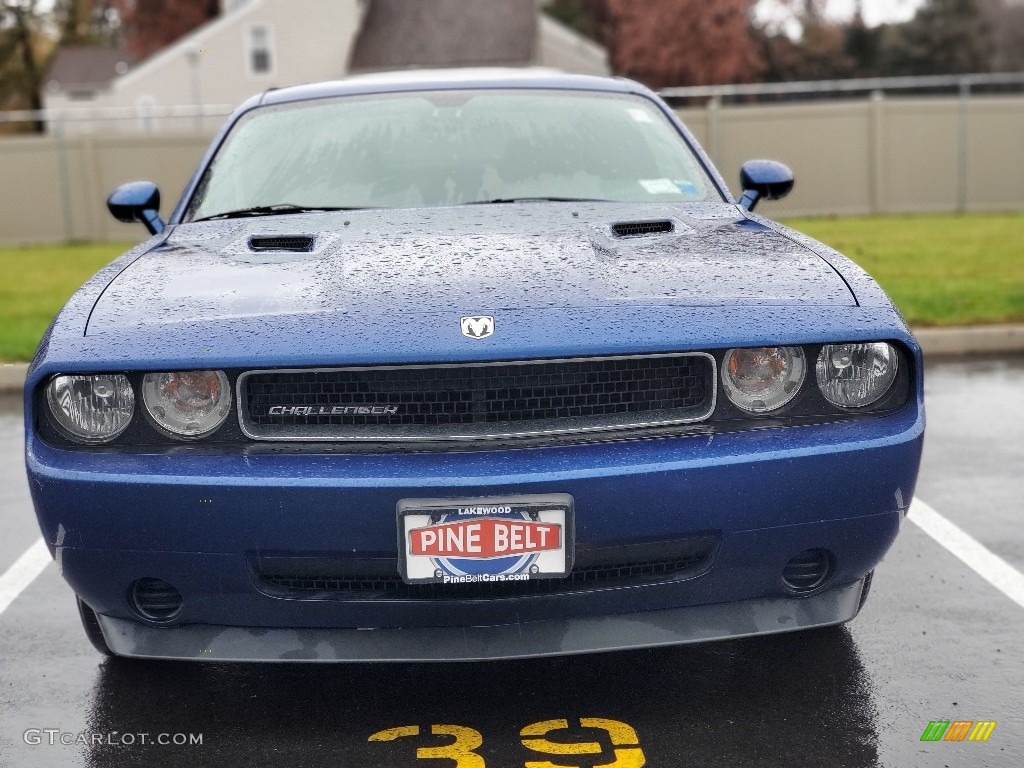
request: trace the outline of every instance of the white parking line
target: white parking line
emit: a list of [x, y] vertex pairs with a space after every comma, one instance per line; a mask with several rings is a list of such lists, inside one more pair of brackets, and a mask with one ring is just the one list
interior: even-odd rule
[[1024, 575], [1008, 563], [940, 514], [925, 502], [915, 498], [910, 507], [907, 518], [992, 585], [1020, 606], [1024, 608]]
[[52, 560], [50, 553], [41, 537], [32, 546], [19, 557], [9, 569], [0, 576], [0, 615], [2, 615], [15, 599], [27, 588]]

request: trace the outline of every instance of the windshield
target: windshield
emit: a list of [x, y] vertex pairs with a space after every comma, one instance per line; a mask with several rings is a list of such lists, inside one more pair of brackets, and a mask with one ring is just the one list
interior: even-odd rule
[[352, 96], [258, 109], [239, 120], [206, 172], [190, 204], [186, 221], [252, 208], [280, 205], [308, 207], [420, 207], [545, 198], [646, 202], [699, 201], [720, 196], [679, 133], [655, 104], [639, 96], [555, 90], [460, 90]]

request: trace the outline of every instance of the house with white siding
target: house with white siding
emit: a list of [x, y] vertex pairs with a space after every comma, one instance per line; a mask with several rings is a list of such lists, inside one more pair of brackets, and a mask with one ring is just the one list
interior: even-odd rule
[[[511, 66], [544, 66], [588, 74], [608, 74], [607, 56], [604, 49], [541, 13], [539, 0], [222, 0], [221, 14], [157, 53], [139, 62], [79, 49], [58, 52], [44, 95], [48, 109], [121, 108], [128, 117], [120, 120], [91, 120], [65, 124], [67, 133], [214, 129], [223, 117], [167, 117], [165, 108], [200, 104], [215, 112], [230, 110], [250, 96], [270, 88], [340, 78], [350, 73], [395, 69], [498, 65]], [[77, 75], [90, 71], [88, 84]]]

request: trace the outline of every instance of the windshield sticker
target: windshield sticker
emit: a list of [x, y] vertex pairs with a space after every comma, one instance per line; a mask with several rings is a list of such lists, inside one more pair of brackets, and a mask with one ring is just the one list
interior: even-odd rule
[[680, 189], [672, 180], [664, 179], [642, 179], [638, 181], [648, 193], [652, 195], [668, 194], [679, 195]]
[[632, 108], [627, 110], [629, 114], [635, 122], [642, 123], [652, 123], [653, 121], [652, 117], [646, 110], [637, 108]]
[[699, 197], [700, 193], [696, 185], [690, 181], [686, 180], [678, 180], [673, 182], [680, 192], [689, 197]]

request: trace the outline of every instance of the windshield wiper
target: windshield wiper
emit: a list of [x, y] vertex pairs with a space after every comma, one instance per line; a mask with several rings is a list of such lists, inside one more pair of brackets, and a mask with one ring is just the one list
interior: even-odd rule
[[358, 207], [308, 206], [303, 206], [287, 203], [282, 203], [266, 206], [257, 206], [229, 211], [193, 220], [193, 222], [224, 219], [274, 215], [351, 210], [361, 210]]
[[486, 200], [471, 201], [463, 204], [468, 205], [500, 204], [526, 202], [616, 202], [611, 200], [591, 198], [565, 197], [544, 196], [534, 197], [497, 198]]

